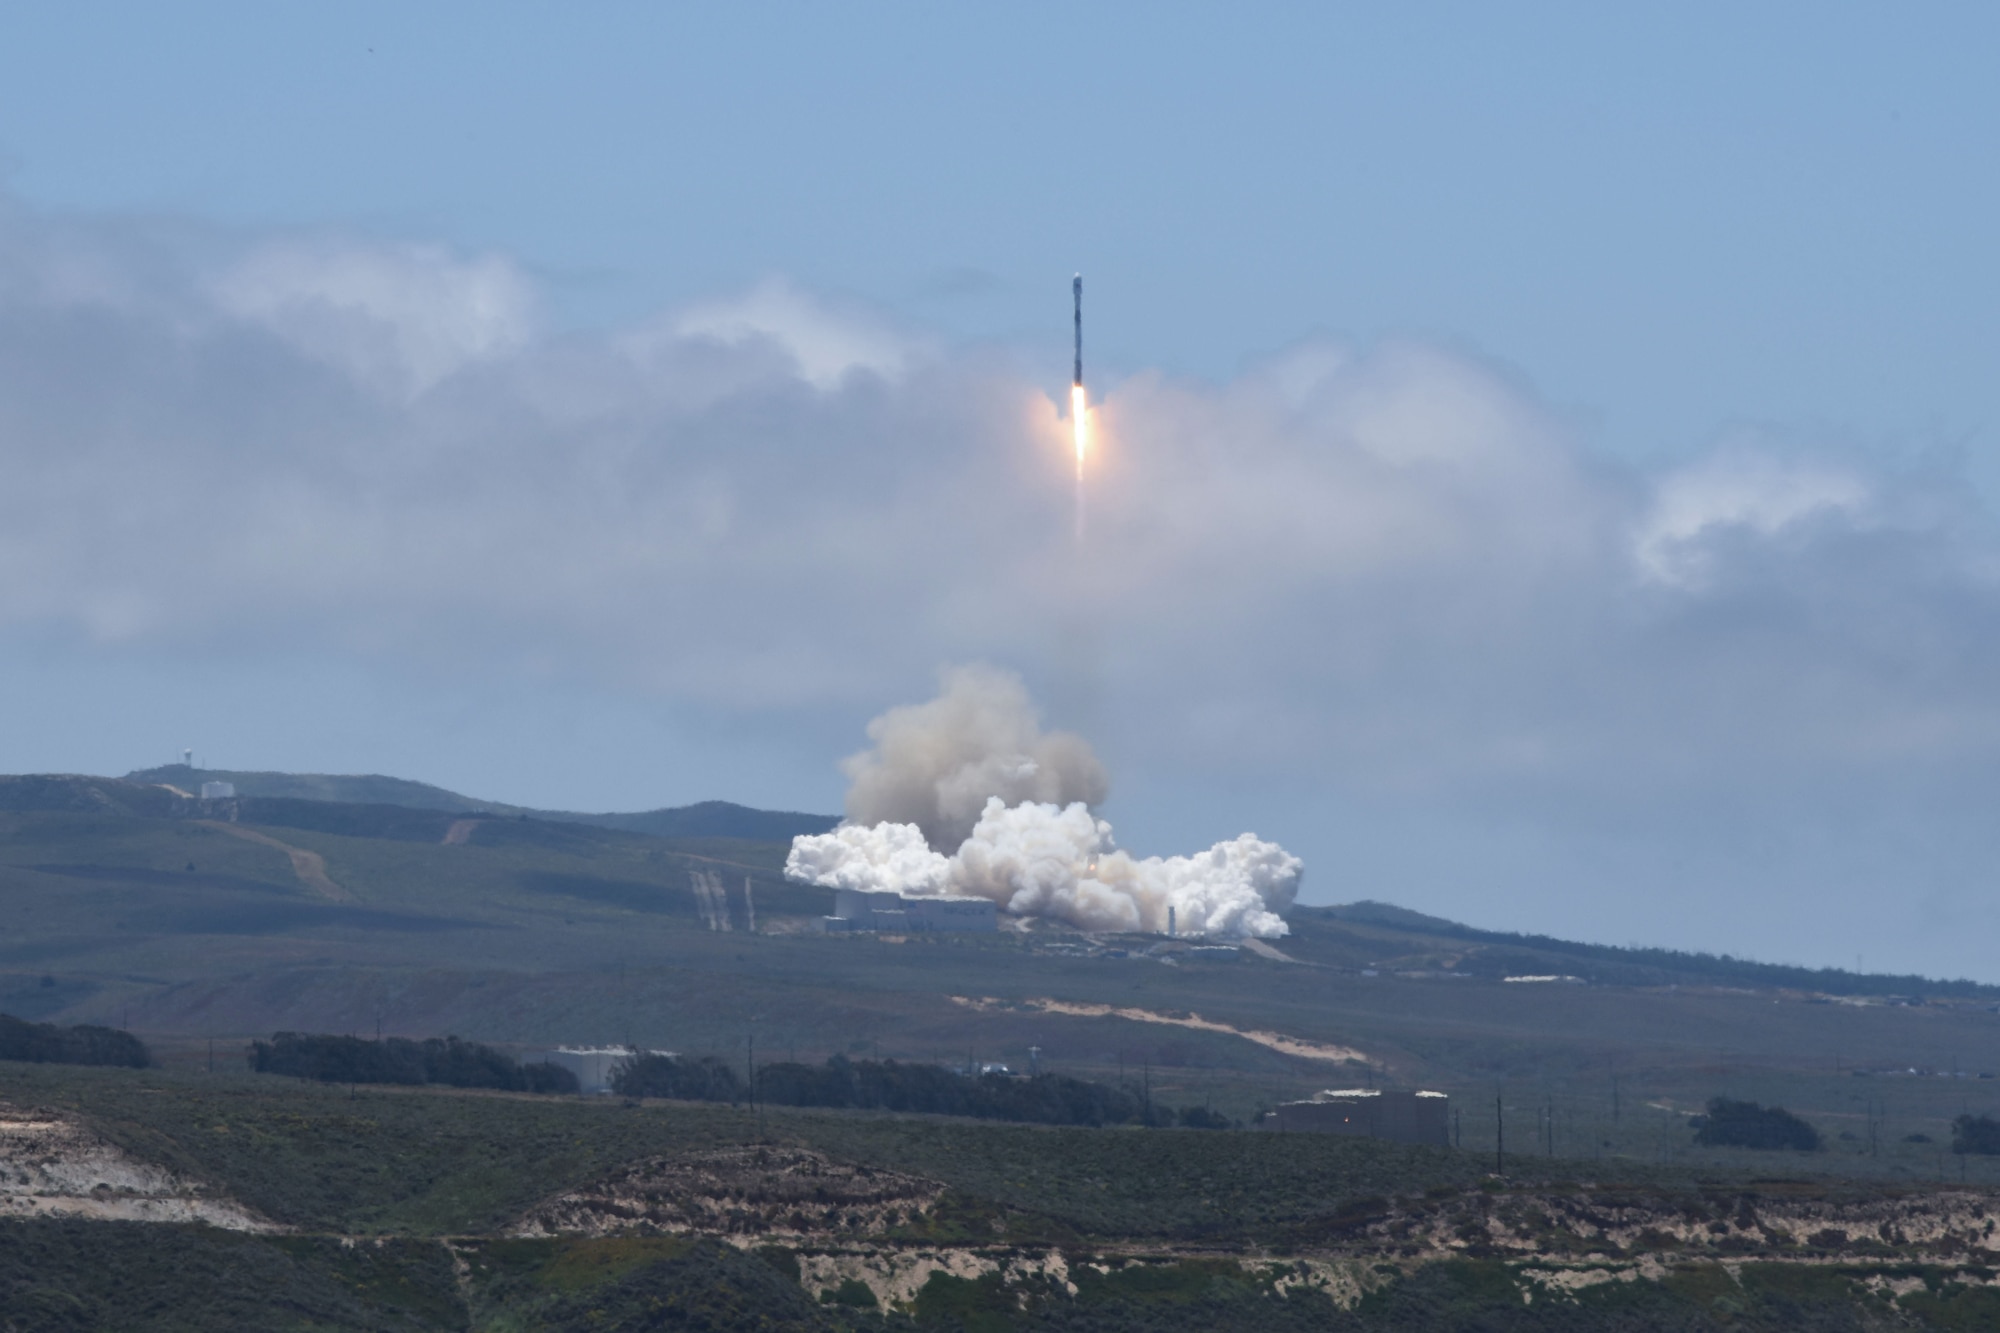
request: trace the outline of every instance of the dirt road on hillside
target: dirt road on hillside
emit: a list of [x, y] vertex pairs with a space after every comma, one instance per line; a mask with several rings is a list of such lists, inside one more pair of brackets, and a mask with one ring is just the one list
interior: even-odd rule
[[322, 854], [293, 846], [268, 835], [233, 824], [205, 820], [196, 822], [211, 829], [284, 852], [290, 860], [294, 874], [302, 885], [328, 900], [343, 902], [353, 901], [352, 895], [329, 877]]

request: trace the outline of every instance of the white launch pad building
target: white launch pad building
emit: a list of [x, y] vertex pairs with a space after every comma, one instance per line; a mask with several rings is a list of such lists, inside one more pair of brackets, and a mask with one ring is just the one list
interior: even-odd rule
[[906, 933], [930, 931], [994, 932], [998, 929], [996, 904], [988, 899], [964, 895], [910, 896], [891, 891], [837, 889], [834, 915], [822, 919], [827, 933], [861, 932]]

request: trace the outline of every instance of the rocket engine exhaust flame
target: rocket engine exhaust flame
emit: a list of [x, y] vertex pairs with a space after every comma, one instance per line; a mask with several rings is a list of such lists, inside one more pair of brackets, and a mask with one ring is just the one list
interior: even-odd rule
[[1076, 538], [1080, 542], [1084, 536], [1085, 463], [1088, 444], [1087, 409], [1085, 389], [1080, 384], [1072, 386], [1070, 407], [1073, 425], [1075, 465], [1075, 516]]
[[1081, 307], [1082, 279], [1079, 273], [1073, 279], [1074, 327], [1074, 347], [1073, 380], [1070, 405], [1074, 437], [1075, 471], [1075, 519], [1076, 539], [1080, 543], [1084, 536], [1084, 469], [1087, 450], [1087, 405], [1082, 373], [1082, 324]]

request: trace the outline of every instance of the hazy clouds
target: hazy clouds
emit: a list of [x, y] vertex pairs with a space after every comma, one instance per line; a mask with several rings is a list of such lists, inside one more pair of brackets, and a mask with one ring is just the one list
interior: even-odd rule
[[[1947, 465], [1883, 460], [1754, 431], [1655, 470], [1608, 459], [1528, 387], [1468, 354], [1421, 343], [1305, 344], [1222, 385], [1143, 375], [1104, 387], [1086, 547], [1072, 542], [1063, 429], [1050, 391], [997, 349], [955, 349], [777, 281], [634, 327], [579, 334], [542, 323], [533, 279], [505, 257], [330, 236], [246, 236], [41, 216], [0, 210], [0, 628], [196, 654], [278, 643], [379, 663], [500, 664], [726, 710], [877, 709], [920, 690], [944, 661], [993, 660], [1096, 701], [1120, 736], [1117, 767], [1288, 782], [1341, 799], [1446, 802], [1555, 829], [1622, 826], [1733, 794], [1798, 809], [1891, 783], [1984, 799], [2000, 756], [2000, 563], [1990, 518]], [[1318, 894], [1344, 897], [1338, 867], [1310, 851]], [[1684, 813], [1662, 828], [1702, 837]]]

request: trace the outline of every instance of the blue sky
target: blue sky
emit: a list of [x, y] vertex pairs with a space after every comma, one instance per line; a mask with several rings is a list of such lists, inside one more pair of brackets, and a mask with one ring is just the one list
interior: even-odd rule
[[1688, 451], [1736, 420], [1806, 424], [1904, 447], [1981, 445], [1994, 414], [1987, 365], [2000, 333], [2000, 283], [1988, 255], [2000, 214], [1991, 163], [1999, 98], [1984, 67], [2000, 18], [1982, 5], [1421, 5], [595, 6], [582, 15], [538, 5], [47, 6], [12, 18], [0, 65], [0, 146], [16, 196], [51, 208], [176, 214], [251, 226], [342, 226], [509, 252], [538, 272], [567, 318], [626, 318], [781, 272], [815, 288], [854, 294], [958, 337], [1060, 342], [1062, 275], [1090, 271], [1093, 345], [1106, 369], [1154, 367], [1220, 377], [1317, 329], [1364, 337], [1405, 330], [1466, 342], [1517, 368], [1621, 451]]
[[[13, 498], [0, 662], [18, 683], [12, 769], [124, 770], [193, 746], [222, 765], [396, 772], [537, 805], [632, 808], [708, 797], [832, 809], [866, 718], [927, 692], [941, 663], [981, 658], [1024, 673], [1051, 714], [1106, 754], [1119, 833], [1139, 851], [1184, 851], [1251, 826], [1306, 856], [1308, 898], [1384, 897], [1488, 925], [1987, 975], [1989, 810], [2000, 765], [1990, 673], [2000, 287], [1994, 11], [1982, 6], [595, 6], [439, 6], [49, 6], [0, 18], [0, 383]], [[1034, 396], [1064, 385], [1070, 271], [1087, 273], [1089, 360], [1134, 511], [1110, 494], [1098, 565], [1072, 578], [1025, 554], [1061, 493], [994, 460], [1035, 454]], [[1887, 932], [1865, 907], [1891, 889], [1908, 908]]]

